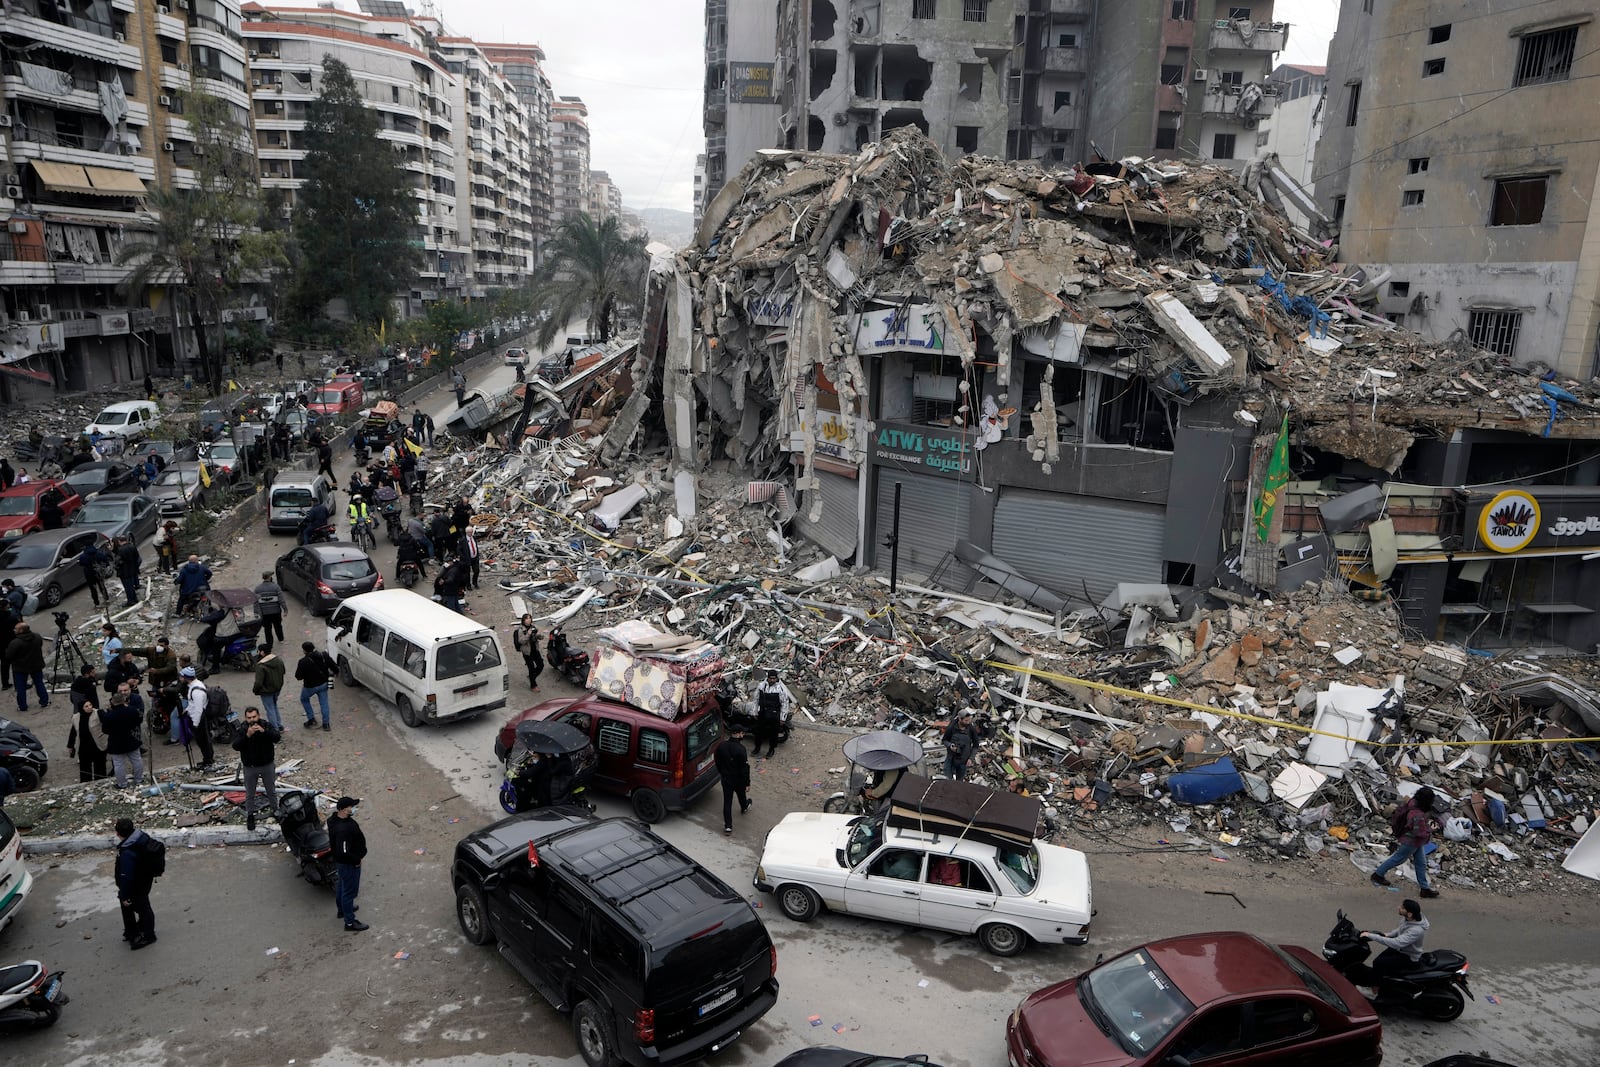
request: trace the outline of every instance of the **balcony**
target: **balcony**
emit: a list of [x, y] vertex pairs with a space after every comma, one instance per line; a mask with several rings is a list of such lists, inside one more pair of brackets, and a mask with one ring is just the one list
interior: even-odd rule
[[39, 0], [22, 0], [8, 5], [6, 16], [6, 33], [73, 55], [135, 69], [142, 69], [142, 56], [139, 49], [120, 40], [112, 22], [93, 19]]
[[1050, 0], [1050, 13], [1055, 16], [1071, 19], [1088, 19], [1092, 12], [1094, 5], [1093, 0]]
[[1044, 68], [1046, 72], [1061, 74], [1082, 75], [1086, 73], [1088, 64], [1087, 50], [1080, 48], [1067, 48], [1053, 47], [1046, 50], [1044, 58]]
[[1262, 95], [1256, 98], [1253, 108], [1247, 111], [1241, 112], [1242, 89], [1231, 85], [1223, 87], [1223, 92], [1207, 92], [1202, 99], [1201, 113], [1206, 116], [1222, 118], [1241, 122], [1266, 118], [1273, 113], [1278, 97], [1274, 95]]
[[1209, 40], [1209, 52], [1213, 55], [1224, 52], [1241, 53], [1272, 53], [1281, 51], [1285, 46], [1289, 28], [1288, 23], [1252, 23], [1242, 20], [1237, 21], [1217, 20], [1213, 25]]
[[155, 23], [158, 35], [181, 42], [187, 38], [187, 26], [183, 19], [167, 14], [162, 13], [158, 10], [155, 19]]

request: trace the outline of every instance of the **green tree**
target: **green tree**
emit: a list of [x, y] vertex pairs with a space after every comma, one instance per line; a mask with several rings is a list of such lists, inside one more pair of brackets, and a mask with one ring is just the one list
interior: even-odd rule
[[566, 219], [546, 248], [547, 261], [533, 280], [529, 294], [532, 307], [548, 315], [538, 328], [536, 339], [541, 347], [548, 346], [575, 317], [586, 317], [591, 335], [602, 341], [609, 341], [619, 307], [642, 298], [648, 260], [643, 237], [624, 237], [615, 217], [598, 223], [585, 212]]
[[308, 151], [302, 164], [306, 180], [298, 194], [294, 217], [294, 232], [300, 256], [293, 303], [301, 318], [315, 319], [330, 299], [343, 298], [354, 321], [372, 326], [389, 318], [392, 297], [410, 288], [421, 262], [420, 249], [413, 243], [418, 234], [417, 209], [409, 178], [392, 146], [380, 139], [377, 113], [365, 105], [348, 67], [332, 55], [324, 55], [321, 91], [308, 107], [304, 142]]
[[475, 312], [474, 308], [453, 300], [440, 300], [430, 305], [419, 331], [424, 342], [433, 346], [446, 365], [454, 362], [457, 354], [455, 346], [460, 334], [481, 324], [483, 316]]
[[125, 293], [136, 294], [150, 286], [171, 286], [176, 308], [193, 312], [201, 374], [213, 394], [221, 391], [223, 366], [222, 311], [231, 304], [243, 282], [263, 279], [284, 257], [282, 236], [258, 230], [260, 191], [247, 121], [227, 101], [202, 91], [183, 93], [183, 113], [193, 132], [192, 185], [162, 187], [146, 201], [155, 219], [154, 226], [124, 243], [118, 262], [134, 268], [119, 288]]

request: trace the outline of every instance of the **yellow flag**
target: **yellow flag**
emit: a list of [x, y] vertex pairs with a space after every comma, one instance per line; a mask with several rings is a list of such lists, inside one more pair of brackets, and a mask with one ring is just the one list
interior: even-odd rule
[[415, 456], [420, 456], [423, 450], [423, 446], [419, 443], [406, 438], [402, 438], [404, 446]]
[[201, 485], [208, 490], [212, 484], [208, 469], [205, 463], [199, 464], [199, 474]]

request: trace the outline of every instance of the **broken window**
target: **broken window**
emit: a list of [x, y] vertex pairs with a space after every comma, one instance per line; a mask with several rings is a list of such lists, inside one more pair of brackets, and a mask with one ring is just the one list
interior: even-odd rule
[[1573, 64], [1578, 26], [1568, 26], [1560, 29], [1524, 36], [1520, 39], [1514, 86], [1546, 83], [1567, 80]]
[[1072, 33], [1063, 33], [1058, 36], [1058, 47], [1068, 49], [1074, 49], [1078, 47], [1077, 36]]
[[835, 34], [836, 12], [829, 0], [812, 0], [810, 15], [810, 39], [814, 42], [826, 41], [831, 39]]
[[1356, 126], [1362, 84], [1358, 81], [1348, 84], [1348, 98], [1345, 126]]
[[1056, 91], [1054, 94], [1054, 110], [1058, 110], [1064, 107], [1070, 107], [1072, 103], [1072, 95], [1071, 91]]
[[929, 131], [928, 123], [921, 110], [904, 108], [890, 110], [884, 113], [881, 123], [882, 132], [886, 134], [892, 129], [910, 126], [914, 126], [926, 135]]
[[1389, 296], [1396, 298], [1405, 298], [1409, 296], [1409, 282], [1391, 282], [1389, 286]]
[[1173, 150], [1177, 149], [1178, 127], [1178, 117], [1174, 115], [1162, 114], [1158, 120], [1158, 127], [1156, 131], [1155, 146], [1156, 150]]
[[854, 94], [857, 98], [874, 99], [878, 98], [877, 49], [856, 50], [853, 54], [854, 66]]
[[1495, 184], [1491, 213], [1490, 225], [1495, 226], [1531, 225], [1542, 221], [1546, 200], [1549, 176], [1534, 177], [1497, 180]]
[[1169, 451], [1173, 449], [1166, 402], [1150, 388], [1144, 377], [1135, 376], [1124, 379], [1107, 374], [1098, 375], [1093, 432], [1098, 442]]
[[807, 144], [810, 151], [819, 151], [823, 150], [826, 133], [826, 127], [821, 118], [812, 115], [808, 120], [807, 126], [808, 138]]
[[1345, 212], [1346, 202], [1346, 196], [1338, 196], [1333, 199], [1333, 209], [1332, 220], [1336, 229], [1341, 224]]
[[1408, 173], [1413, 174], [1425, 173], [1428, 170], [1430, 157], [1411, 157], [1408, 161]]
[[930, 85], [933, 65], [930, 61], [923, 60], [914, 46], [889, 46], [882, 49], [882, 74], [883, 100], [922, 101]]
[[1520, 328], [1521, 313], [1516, 311], [1490, 310], [1471, 310], [1469, 314], [1468, 341], [1474, 346], [1508, 358], [1514, 356]]
[[[1080, 410], [1085, 372], [1079, 367], [1055, 364], [1049, 393], [1056, 416], [1057, 438], [1064, 443], [1081, 440]], [[1022, 412], [1031, 413], [1039, 406], [1045, 386], [1046, 363], [1029, 359], [1023, 362]], [[1021, 426], [1027, 426], [1029, 421], [1025, 418], [1019, 421]]]
[[1172, 0], [1170, 19], [1180, 21], [1192, 21], [1194, 17], [1194, 0]]
[[1252, 16], [1252, 9], [1248, 7], [1233, 6], [1228, 8], [1228, 12], [1227, 17], [1230, 21], [1234, 20], [1249, 21]]
[[1234, 158], [1236, 135], [1231, 133], [1219, 133], [1214, 135], [1212, 159], [1227, 160]]
[[1057, 162], [1064, 162], [1066, 155], [1066, 150], [1062, 147], [1052, 147], [1049, 151], [1049, 156], [1052, 161]]
[[1021, 71], [1011, 73], [1008, 77], [1008, 103], [1017, 104], [1021, 102], [1022, 94], [1023, 79]]
[[970, 22], [987, 22], [988, 16], [989, 0], [963, 0], [963, 21]]
[[1424, 61], [1423, 77], [1429, 77], [1442, 74], [1445, 70], [1446, 62], [1445, 58], [1435, 58]]
[[970, 154], [977, 151], [980, 128], [975, 126], [955, 126], [955, 140], [957, 148], [964, 154]]
[[1420, 189], [1412, 189], [1410, 190], [1404, 190], [1402, 196], [1402, 206], [1404, 207], [1421, 205], [1424, 201], [1425, 191]]
[[810, 52], [809, 84], [811, 101], [815, 101], [832, 87], [837, 67], [837, 53], [830, 49], [815, 49]]
[[1189, 52], [1187, 48], [1179, 47], [1167, 47], [1164, 53], [1160, 70], [1160, 80], [1163, 85], [1182, 85], [1185, 79], [1189, 57]]
[[1428, 43], [1434, 45], [1444, 43], [1451, 39], [1452, 24], [1445, 24], [1436, 26], [1429, 28]]
[[912, 0], [912, 19], [935, 19], [937, 15], [937, 0]]
[[977, 101], [981, 100], [982, 95], [984, 71], [985, 67], [983, 63], [960, 63], [959, 68], [959, 94], [962, 100]]

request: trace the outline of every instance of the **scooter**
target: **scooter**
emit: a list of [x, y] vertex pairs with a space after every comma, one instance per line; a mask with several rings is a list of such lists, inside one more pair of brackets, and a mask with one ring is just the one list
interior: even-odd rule
[[22, 724], [8, 719], [0, 719], [0, 765], [11, 773], [18, 791], [29, 792], [38, 789], [48, 770], [48, 757], [42, 744], [32, 731]]
[[332, 887], [336, 880], [336, 869], [332, 857], [330, 836], [317, 811], [315, 799], [319, 794], [318, 790], [292, 787], [279, 790], [279, 828], [289, 852], [299, 861], [301, 877], [313, 885]]
[[1353, 923], [1341, 909], [1337, 914], [1337, 921], [1322, 950], [1323, 957], [1336, 970], [1357, 985], [1376, 986], [1379, 994], [1372, 1002], [1376, 1009], [1404, 1009], [1433, 1020], [1450, 1021], [1460, 1016], [1472, 994], [1467, 981], [1469, 963], [1461, 953], [1449, 950], [1424, 952], [1416, 968], [1401, 974], [1379, 976], [1365, 963], [1371, 951], [1371, 944], [1361, 936]]
[[407, 589], [413, 588], [421, 578], [420, 570], [415, 562], [408, 560], [399, 564], [397, 577], [402, 586]]
[[[741, 700], [737, 691], [730, 681], [724, 678], [715, 695], [725, 727], [730, 733], [736, 731], [752, 736], [756, 733], [757, 717], [753, 702]], [[790, 736], [792, 712], [781, 716], [776, 739], [779, 744], [786, 743]]]
[[337, 540], [337, 532], [335, 527], [331, 522], [320, 526], [310, 531], [305, 540], [306, 544], [326, 543]]
[[29, 960], [15, 965], [0, 967], [0, 1030], [10, 1031], [46, 1028], [54, 1024], [60, 1016], [60, 1008], [70, 1002], [63, 988], [64, 971], [47, 972], [41, 962]]
[[558, 672], [572, 684], [581, 688], [586, 687], [590, 668], [590, 658], [589, 653], [571, 648], [561, 628], [552, 626], [547, 637], [546, 652], [547, 665]]

